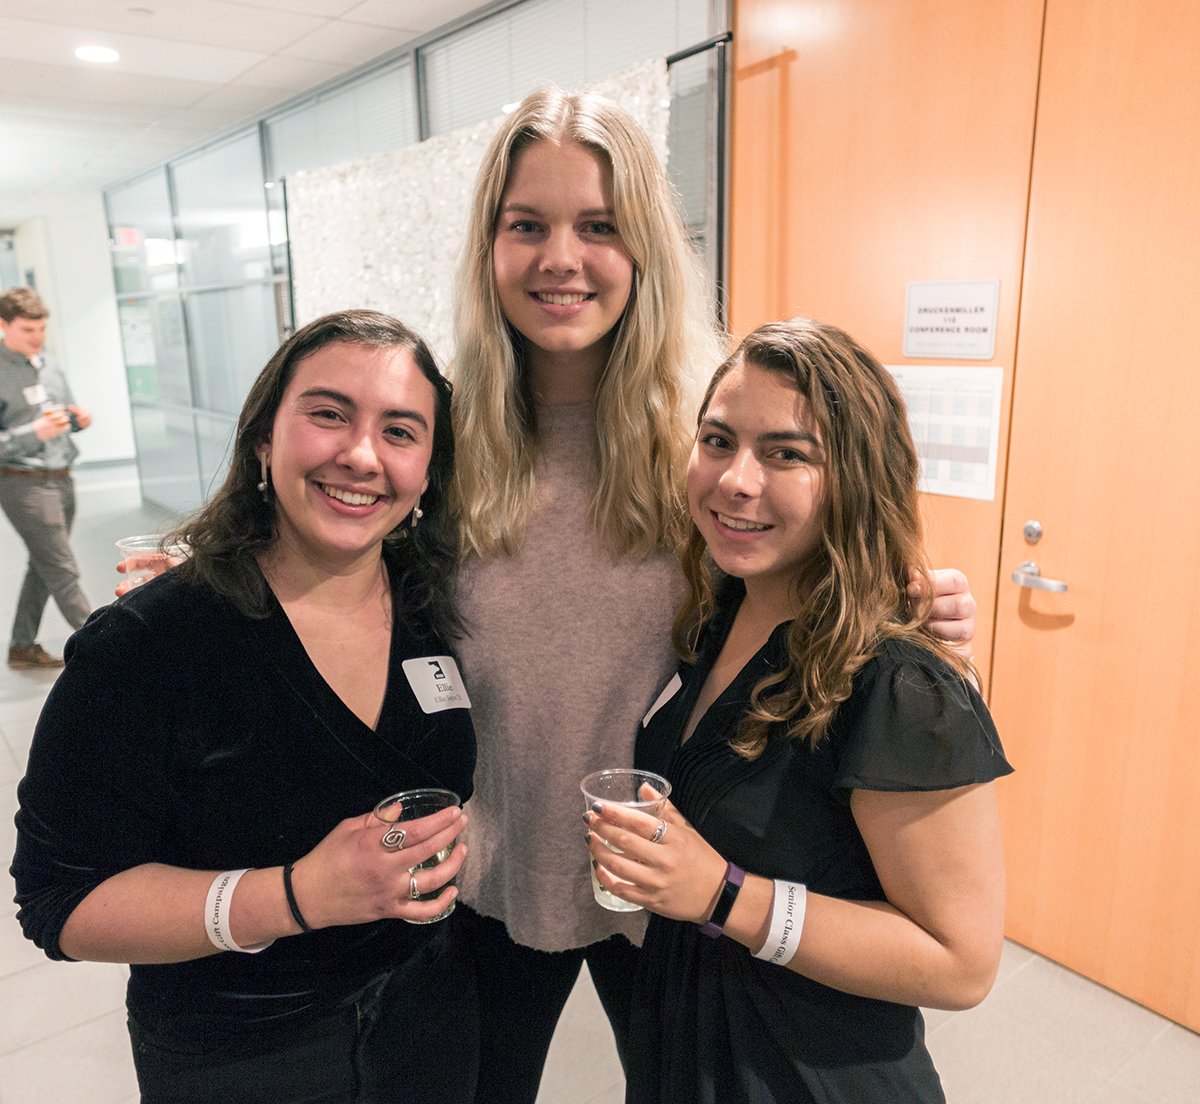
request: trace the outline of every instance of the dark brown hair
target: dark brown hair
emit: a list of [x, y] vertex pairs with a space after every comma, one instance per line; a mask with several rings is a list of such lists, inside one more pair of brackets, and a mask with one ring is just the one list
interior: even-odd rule
[[[707, 389], [699, 414], [702, 420], [720, 381], [736, 366], [745, 363], [782, 376], [806, 398], [824, 446], [825, 462], [821, 542], [796, 573], [795, 592], [802, 612], [789, 624], [787, 668], [762, 680], [752, 692], [750, 710], [740, 726], [733, 747], [751, 759], [762, 752], [771, 725], [785, 723], [789, 735], [816, 744], [824, 734], [838, 706], [849, 697], [853, 677], [887, 638], [902, 638], [943, 657], [964, 678], [971, 673], [970, 663], [923, 628], [932, 604], [932, 584], [925, 561], [917, 493], [919, 466], [901, 396], [892, 375], [849, 335], [832, 326], [799, 318], [762, 326], [749, 335], [717, 371]], [[675, 644], [684, 656], [693, 656], [700, 627], [712, 616], [714, 587], [720, 575], [694, 522], [683, 560], [690, 594], [675, 624]], [[911, 604], [905, 592], [913, 569], [926, 579], [921, 600]]]
[[447, 494], [455, 460], [450, 408], [452, 391], [423, 339], [394, 318], [376, 311], [354, 310], [322, 316], [295, 332], [274, 354], [251, 387], [239, 417], [229, 472], [223, 484], [198, 512], [184, 521], [166, 541], [189, 545], [192, 555], [177, 569], [186, 580], [208, 584], [248, 617], [265, 617], [271, 608], [256, 556], [275, 541], [275, 496], [266, 501], [257, 488], [261, 475], [258, 449], [267, 441], [287, 387], [301, 361], [326, 346], [339, 343], [405, 349], [434, 388], [435, 402], [434, 436], [427, 486], [420, 500], [423, 512], [419, 528], [398, 527], [384, 539], [383, 556], [395, 585], [404, 600], [403, 614], [423, 613], [440, 636], [453, 637], [461, 631], [454, 599], [454, 568], [458, 552], [457, 529], [447, 510]]

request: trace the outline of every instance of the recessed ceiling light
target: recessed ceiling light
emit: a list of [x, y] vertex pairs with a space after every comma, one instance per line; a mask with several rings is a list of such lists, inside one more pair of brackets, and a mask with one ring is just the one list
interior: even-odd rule
[[111, 63], [119, 60], [119, 53], [114, 49], [102, 46], [83, 46], [75, 49], [75, 56], [81, 60], [99, 63]]

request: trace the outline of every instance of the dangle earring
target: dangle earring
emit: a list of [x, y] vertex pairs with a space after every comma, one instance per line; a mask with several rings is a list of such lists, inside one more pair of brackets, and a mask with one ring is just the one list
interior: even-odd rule
[[269, 471], [267, 455], [265, 451], [260, 455], [261, 479], [256, 488], [261, 495], [264, 502], [270, 502], [269, 487]]
[[410, 527], [414, 530], [417, 526], [420, 518], [421, 518], [425, 515], [420, 507], [420, 494], [418, 497], [412, 512], [412, 518]]

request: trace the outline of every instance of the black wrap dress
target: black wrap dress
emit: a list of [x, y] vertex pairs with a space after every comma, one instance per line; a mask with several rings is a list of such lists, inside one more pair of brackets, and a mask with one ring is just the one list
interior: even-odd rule
[[[376, 729], [368, 728], [323, 680], [273, 594], [270, 615], [260, 621], [238, 613], [207, 586], [186, 584], [170, 571], [95, 613], [67, 644], [67, 665], [48, 698], [35, 733], [27, 774], [19, 786], [18, 839], [13, 871], [24, 932], [53, 959], [64, 959], [58, 937], [77, 903], [108, 877], [146, 862], [212, 870], [283, 865], [304, 855], [344, 818], [369, 812], [379, 799], [402, 789], [436, 786], [470, 796], [475, 755], [474, 729], [465, 706], [426, 712], [416, 698], [404, 661], [444, 658], [449, 648], [423, 621], [398, 615], [393, 622], [387, 687]], [[451, 932], [448, 924], [417, 926], [387, 919], [278, 939], [260, 954], [223, 953], [165, 965], [132, 965], [127, 1007], [143, 1031], [179, 1050], [227, 1050], [232, 1041], [262, 1053], [295, 1038], [298, 1032], [345, 1007], [376, 978], [405, 964], [436, 960]], [[402, 595], [393, 587], [393, 609], [402, 610]]]
[[[661, 773], [672, 782], [672, 802], [722, 856], [754, 874], [804, 883], [814, 892], [855, 901], [886, 898], [850, 809], [851, 790], [927, 791], [987, 782], [1011, 772], [987, 709], [978, 694], [932, 653], [906, 642], [887, 641], [856, 677], [852, 692], [816, 749], [774, 732], [761, 756], [751, 762], [732, 751], [730, 743], [758, 680], [786, 665], [786, 625], [781, 625], [708, 710], [685, 745], [678, 744], [698, 695], [721, 649], [745, 590], [738, 580], [727, 580], [693, 666], [681, 669], [682, 687], [649, 717], [638, 738], [636, 766]], [[918, 1008], [844, 993], [757, 958], [746, 947], [729, 938], [709, 939], [693, 924], [654, 916], [645, 940], [631, 1017], [628, 1101], [634, 1104], [814, 1102], [848, 1104], [944, 1101], [940, 1082], [925, 1046], [922, 1016]]]

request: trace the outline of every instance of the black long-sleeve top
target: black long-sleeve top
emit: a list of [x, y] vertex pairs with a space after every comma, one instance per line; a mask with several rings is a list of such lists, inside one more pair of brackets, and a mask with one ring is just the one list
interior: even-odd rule
[[[404, 659], [446, 657], [448, 647], [423, 625], [406, 621], [398, 592], [393, 593], [394, 618], [386, 695], [375, 731], [364, 725], [321, 678], [278, 603], [265, 620], [247, 619], [206, 587], [187, 584], [169, 573], [95, 613], [67, 645], [67, 665], [49, 696], [35, 732], [27, 774], [19, 786], [18, 843], [12, 870], [24, 933], [52, 958], [65, 958], [58, 941], [69, 914], [91, 890], [116, 873], [146, 863], [219, 870], [280, 865], [301, 858], [344, 818], [368, 812], [384, 796], [409, 787], [439, 786], [470, 796], [476, 740], [467, 708], [423, 712], [402, 666]], [[330, 1012], [372, 980], [439, 937], [439, 928], [388, 920], [282, 938], [258, 955], [223, 953], [176, 964], [131, 966], [129, 1011], [158, 1037], [195, 1042], [248, 1031], [270, 1032]]]

